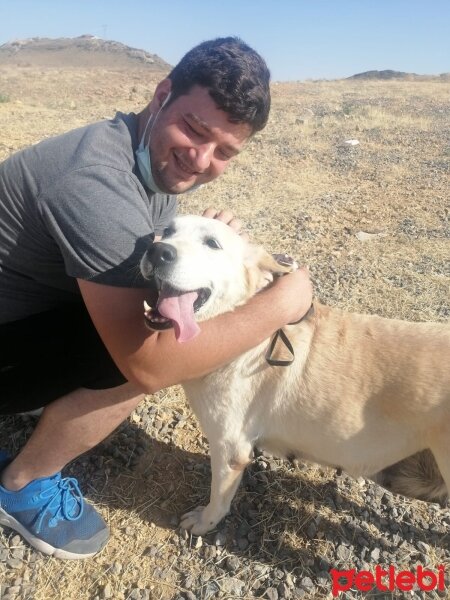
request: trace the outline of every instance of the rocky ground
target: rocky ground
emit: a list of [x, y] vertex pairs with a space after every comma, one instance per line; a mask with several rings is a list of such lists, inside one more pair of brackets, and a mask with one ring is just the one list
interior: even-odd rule
[[[100, 555], [86, 562], [55, 561], [31, 550], [13, 531], [0, 530], [0, 575], [2, 599], [155, 599], [264, 598], [269, 599], [332, 598], [331, 568], [374, 571], [377, 565], [415, 571], [419, 565], [437, 573], [439, 564], [447, 568], [445, 591], [379, 592], [358, 592], [354, 586], [340, 598], [448, 598], [449, 537], [450, 513], [448, 508], [396, 496], [366, 479], [353, 480], [344, 473], [310, 464], [283, 462], [261, 454], [247, 471], [229, 516], [205, 538], [192, 538], [178, 528], [179, 515], [207, 500], [210, 474], [207, 445], [178, 386], [147, 398], [124, 425], [101, 445], [69, 466], [66, 473], [77, 476], [87, 497], [97, 505], [111, 525], [111, 541]], [[287, 252], [310, 266], [317, 296], [323, 301], [342, 308], [413, 320], [449, 320], [449, 216], [448, 193], [450, 155], [448, 82], [340, 82], [273, 83], [273, 112], [267, 129], [256, 136], [222, 180], [181, 200], [181, 212], [199, 212], [208, 205], [229, 206], [243, 219], [251, 236], [274, 252]], [[137, 71], [31, 69], [2, 67], [0, 114], [2, 125], [0, 157], [43, 138], [113, 114], [115, 110], [138, 110], [150, 99], [155, 80]], [[35, 420], [18, 416], [0, 419], [0, 445], [15, 453], [33, 429]]]

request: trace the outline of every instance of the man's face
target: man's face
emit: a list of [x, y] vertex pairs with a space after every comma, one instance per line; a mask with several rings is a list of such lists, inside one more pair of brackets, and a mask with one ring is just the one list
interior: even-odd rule
[[160, 189], [175, 194], [184, 192], [195, 186], [209, 182], [221, 175], [232, 158], [238, 154], [251, 134], [251, 127], [247, 124], [238, 124], [229, 122], [227, 113], [217, 108], [207, 89], [195, 85], [187, 95], [180, 96], [160, 112], [151, 131], [150, 152], [154, 179]]

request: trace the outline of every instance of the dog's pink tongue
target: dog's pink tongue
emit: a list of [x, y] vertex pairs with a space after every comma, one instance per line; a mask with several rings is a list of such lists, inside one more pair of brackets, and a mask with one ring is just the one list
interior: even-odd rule
[[199, 333], [200, 329], [195, 320], [193, 305], [198, 296], [197, 292], [189, 292], [181, 293], [169, 288], [161, 291], [157, 307], [160, 314], [173, 322], [177, 341], [182, 342], [186, 342], [193, 338]]

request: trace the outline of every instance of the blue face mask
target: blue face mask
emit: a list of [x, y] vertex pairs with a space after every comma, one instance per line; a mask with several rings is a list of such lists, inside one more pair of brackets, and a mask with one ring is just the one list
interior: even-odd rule
[[[170, 97], [170, 92], [159, 109], [154, 119], [152, 113], [150, 116], [146, 126], [138, 148], [136, 152], [136, 158], [139, 170], [147, 188], [154, 192], [163, 194], [167, 193], [159, 188], [154, 179], [152, 171], [151, 163], [150, 150], [149, 150], [151, 134], [153, 127], [161, 111], [168, 101]], [[144, 141], [146, 133], [151, 122], [151, 125], [147, 145], [144, 147]]]

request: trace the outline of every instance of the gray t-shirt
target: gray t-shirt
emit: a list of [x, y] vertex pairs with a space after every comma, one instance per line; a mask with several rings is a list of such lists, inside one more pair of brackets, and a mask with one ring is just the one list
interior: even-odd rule
[[150, 193], [141, 183], [135, 157], [137, 142], [137, 115], [118, 113], [113, 120], [96, 123], [41, 142], [15, 154], [0, 164], [0, 323], [16, 320], [54, 307], [65, 302], [79, 300], [79, 291], [75, 277], [107, 285], [126, 287], [143, 287], [145, 283], [140, 276], [139, 262], [154, 234], [160, 234], [173, 218], [176, 210], [176, 196]]

